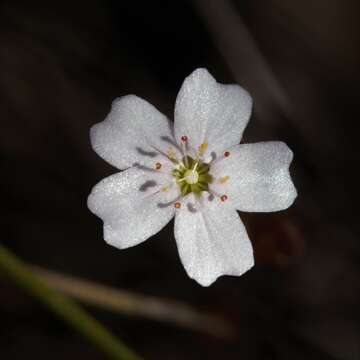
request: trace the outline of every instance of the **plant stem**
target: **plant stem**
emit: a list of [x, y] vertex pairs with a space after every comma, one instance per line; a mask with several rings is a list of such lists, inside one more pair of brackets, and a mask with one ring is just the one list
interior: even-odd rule
[[141, 358], [130, 349], [120, 340], [113, 335], [94, 318], [73, 301], [47, 286], [31, 269], [4, 246], [0, 244], [0, 269], [4, 270], [11, 279], [20, 287], [39, 300], [60, 318], [67, 323], [100, 349], [107, 354], [110, 359], [123, 360], [141, 360]]
[[124, 315], [150, 319], [154, 321], [163, 322], [194, 331], [199, 331], [212, 336], [226, 340], [234, 340], [238, 334], [236, 328], [230, 323], [215, 314], [201, 311], [200, 309], [194, 308], [184, 303], [136, 293], [121, 289], [108, 286], [80, 278], [75, 277], [52, 271], [36, 266], [31, 266], [32, 271], [40, 277], [49, 287], [81, 302], [95, 306], [105, 310], [110, 311]]

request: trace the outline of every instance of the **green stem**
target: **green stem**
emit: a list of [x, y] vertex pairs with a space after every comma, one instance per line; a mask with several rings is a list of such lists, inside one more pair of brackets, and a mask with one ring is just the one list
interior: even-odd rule
[[60, 318], [67, 323], [109, 356], [110, 359], [123, 360], [140, 360], [142, 359], [131, 350], [121, 341], [114, 336], [95, 319], [74, 302], [65, 296], [53, 290], [49, 287], [35, 274], [31, 270], [24, 262], [19, 259], [10, 251], [0, 243], [0, 269], [3, 269], [13, 280], [17, 285], [25, 290], [44, 304]]

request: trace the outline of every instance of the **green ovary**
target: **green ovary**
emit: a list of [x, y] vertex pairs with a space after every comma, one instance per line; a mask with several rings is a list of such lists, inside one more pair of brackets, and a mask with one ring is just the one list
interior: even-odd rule
[[212, 177], [209, 173], [210, 166], [200, 160], [195, 160], [189, 156], [185, 156], [175, 167], [172, 171], [172, 175], [176, 178], [176, 183], [180, 186], [181, 195], [184, 196], [192, 192], [196, 195], [200, 195], [202, 191], [209, 191], [209, 185], [212, 181]]

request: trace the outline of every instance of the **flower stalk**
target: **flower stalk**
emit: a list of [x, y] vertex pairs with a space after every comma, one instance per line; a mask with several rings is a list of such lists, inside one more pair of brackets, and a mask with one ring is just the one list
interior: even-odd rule
[[236, 329], [231, 323], [213, 313], [205, 312], [200, 309], [194, 308], [185, 303], [160, 298], [136, 293], [121, 289], [108, 286], [87, 280], [44, 269], [37, 266], [31, 266], [31, 269], [49, 286], [57, 291], [81, 302], [104, 310], [123, 315], [149, 319], [153, 321], [162, 322], [181, 328], [200, 332], [224, 340], [234, 340], [238, 334]]
[[45, 305], [50, 310], [71, 327], [81, 333], [85, 338], [96, 346], [102, 351], [107, 354], [109, 359], [120, 360], [141, 360], [141, 358], [130, 349], [123, 342], [108, 331], [105, 327], [73, 301], [49, 287], [21, 260], [3, 245], [0, 244], [0, 270], [4, 271], [18, 286], [26, 291]]

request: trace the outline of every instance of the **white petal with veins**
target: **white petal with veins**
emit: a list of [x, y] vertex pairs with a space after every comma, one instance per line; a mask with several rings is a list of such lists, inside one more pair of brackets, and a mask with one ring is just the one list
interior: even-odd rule
[[[240, 211], [259, 212], [267, 212], [283, 210], [289, 207], [297, 196], [297, 192], [290, 177], [289, 168], [291, 162], [293, 158], [293, 153], [284, 142], [272, 142], [262, 142], [250, 144], [243, 144], [235, 146], [229, 149], [230, 155], [215, 162], [211, 167], [211, 173], [215, 180], [212, 187], [216, 192], [227, 195], [229, 204]], [[219, 180], [225, 176], [229, 176], [228, 180], [222, 184]]]
[[252, 267], [254, 263], [252, 246], [250, 242], [245, 228], [237, 212], [226, 205], [219, 202], [219, 199], [208, 200], [207, 196], [203, 195], [203, 205], [200, 209], [189, 211], [188, 204], [197, 206], [193, 195], [189, 194], [183, 201], [182, 208], [176, 211], [175, 220], [175, 236], [181, 260], [189, 276], [204, 286], [210, 286], [219, 276], [226, 275], [241, 275]]
[[95, 186], [88, 198], [88, 206], [90, 210], [104, 221], [104, 235], [105, 241], [112, 245], [121, 249], [133, 246], [139, 244], [158, 232], [170, 221], [174, 214], [174, 208], [171, 204], [167, 204], [175, 199], [178, 195], [178, 189], [174, 186], [167, 191], [161, 191], [162, 186], [170, 181], [172, 177], [152, 171], [146, 171], [136, 168], [132, 168], [119, 173], [115, 174], [104, 179]]
[[175, 137], [178, 142], [184, 134], [188, 137], [188, 141], [191, 147], [197, 150], [201, 144], [207, 142], [209, 146], [204, 153], [204, 158], [209, 158], [210, 152], [220, 153], [225, 149], [239, 143], [250, 116], [252, 105], [252, 100], [247, 91], [237, 85], [226, 85], [218, 83], [215, 80], [206, 69], [197, 69], [189, 76], [185, 80], [176, 99], [175, 114]]
[[90, 134], [92, 147], [101, 157], [114, 166], [120, 169], [124, 169], [132, 166], [137, 163], [144, 165], [151, 166], [158, 161], [162, 162], [167, 161], [166, 157], [158, 154], [157, 149], [165, 153], [171, 148], [174, 153], [178, 155], [177, 148], [170, 143], [175, 143], [173, 139], [171, 122], [153, 106], [144, 100], [134, 95], [129, 95], [115, 100], [112, 105], [111, 111], [105, 120], [93, 126]]

